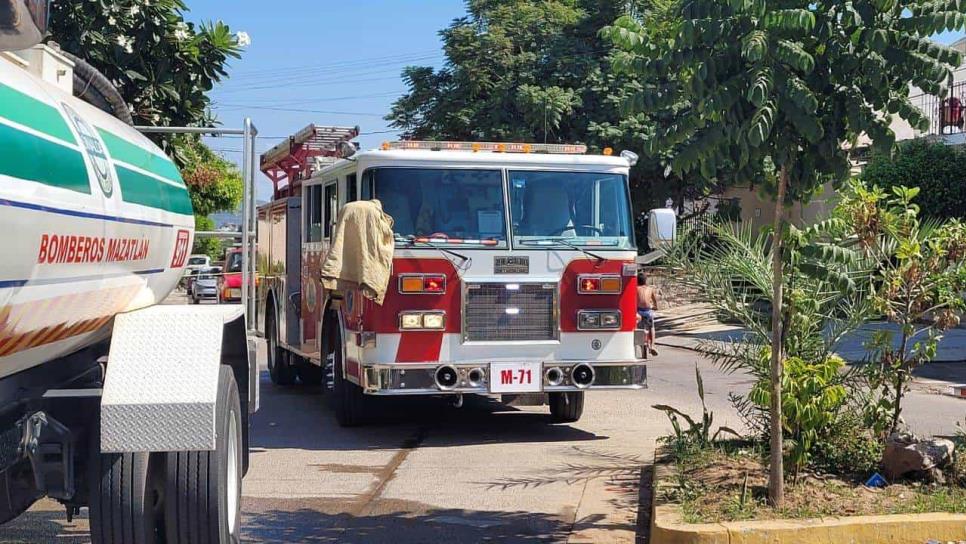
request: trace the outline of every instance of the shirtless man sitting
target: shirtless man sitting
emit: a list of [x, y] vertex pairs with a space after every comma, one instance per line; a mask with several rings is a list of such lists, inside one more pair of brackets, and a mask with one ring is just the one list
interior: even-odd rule
[[637, 274], [638, 285], [637, 288], [638, 328], [649, 328], [646, 345], [650, 355], [657, 356], [659, 352], [654, 348], [655, 332], [654, 322], [655, 316], [655, 312], [658, 308], [658, 297], [655, 289], [647, 284], [646, 277], [643, 271], [639, 270]]

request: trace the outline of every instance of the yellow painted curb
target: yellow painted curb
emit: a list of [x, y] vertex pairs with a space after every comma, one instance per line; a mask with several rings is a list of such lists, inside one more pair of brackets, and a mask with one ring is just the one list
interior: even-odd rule
[[893, 544], [924, 544], [931, 540], [942, 542], [966, 540], [966, 514], [937, 513], [842, 517], [800, 520], [778, 520], [692, 524], [683, 523], [679, 507], [672, 505], [661, 504], [661, 489], [669, 487], [667, 483], [672, 467], [659, 461], [657, 452], [655, 457], [650, 541], [654, 544], [868, 544], [886, 543]]

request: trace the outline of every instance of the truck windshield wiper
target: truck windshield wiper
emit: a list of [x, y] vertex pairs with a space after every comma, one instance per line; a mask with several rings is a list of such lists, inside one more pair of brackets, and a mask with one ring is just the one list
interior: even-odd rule
[[547, 238], [519, 240], [520, 245], [538, 245], [545, 242], [553, 242], [580, 251], [585, 255], [596, 259], [599, 261], [603, 261], [607, 259], [597, 254], [592, 252], [580, 246], [559, 238], [547, 237]]
[[415, 236], [412, 235], [408, 236], [403, 236], [398, 234], [394, 234], [395, 241], [409, 244], [411, 247], [417, 244], [421, 244], [437, 250], [443, 253], [449, 254], [461, 260], [461, 264], [470, 260], [470, 258], [457, 252], [451, 250], [440, 246], [432, 242], [426, 241], [417, 241]]

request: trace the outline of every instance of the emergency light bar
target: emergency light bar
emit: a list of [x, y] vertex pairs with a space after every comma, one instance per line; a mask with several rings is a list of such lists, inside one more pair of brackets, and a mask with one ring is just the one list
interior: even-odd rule
[[408, 140], [404, 141], [385, 142], [380, 146], [383, 151], [394, 150], [418, 150], [451, 151], [489, 152], [504, 153], [534, 153], [557, 154], [585, 154], [588, 148], [582, 144], [547, 144], [504, 142], [471, 142], [449, 141], [418, 141]]

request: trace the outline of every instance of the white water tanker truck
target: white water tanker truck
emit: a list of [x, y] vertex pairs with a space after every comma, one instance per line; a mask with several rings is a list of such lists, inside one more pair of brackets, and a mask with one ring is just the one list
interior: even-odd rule
[[15, 518], [41, 497], [50, 497], [65, 505], [69, 518], [87, 506], [94, 543], [201, 542], [229, 543], [239, 541], [241, 478], [247, 468], [249, 415], [258, 407], [258, 389], [254, 353], [243, 306], [159, 305], [179, 283], [195, 235], [191, 201], [177, 168], [157, 146], [130, 125], [130, 114], [108, 81], [80, 59], [36, 42], [45, 33], [47, 3], [35, 0], [0, 0], [0, 299], [0, 523]]

